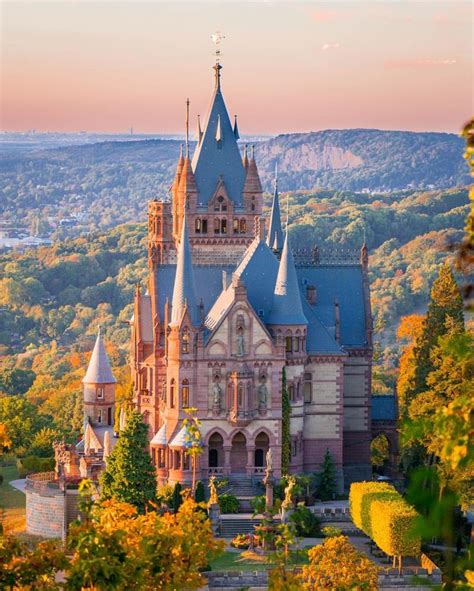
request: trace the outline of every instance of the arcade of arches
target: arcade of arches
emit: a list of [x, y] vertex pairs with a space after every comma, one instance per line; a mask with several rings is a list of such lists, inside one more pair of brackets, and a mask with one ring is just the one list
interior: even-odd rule
[[216, 432], [211, 435], [208, 441], [208, 465], [211, 472], [227, 475], [234, 474], [250, 474], [258, 472], [264, 473], [266, 465], [266, 455], [270, 447], [270, 441], [268, 435], [264, 432], [259, 432], [256, 437], [251, 439], [241, 431], [237, 431], [230, 440], [230, 445], [225, 445], [224, 440], [221, 434]]

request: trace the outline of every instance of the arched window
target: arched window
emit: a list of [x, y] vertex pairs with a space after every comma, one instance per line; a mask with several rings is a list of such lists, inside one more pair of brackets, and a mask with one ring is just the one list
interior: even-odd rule
[[243, 385], [241, 384], [238, 385], [238, 389], [237, 404], [238, 408], [242, 408], [244, 405], [244, 394]]
[[293, 343], [293, 338], [290, 336], [286, 336], [285, 340], [285, 344], [286, 352], [288, 353], [292, 352], [293, 348], [292, 349]]
[[254, 466], [257, 467], [263, 467], [264, 465], [264, 450], [262, 449], [256, 449], [254, 453]]
[[222, 234], [226, 234], [227, 232], [227, 221], [225, 218], [221, 220], [221, 232]]
[[240, 233], [246, 233], [246, 221], [245, 219], [241, 219], [240, 222]]
[[207, 234], [207, 219], [202, 219], [201, 232], [203, 234]]
[[223, 196], [218, 196], [215, 202], [214, 207], [214, 211], [223, 212], [227, 211], [227, 205]]
[[161, 222], [160, 218], [155, 218], [155, 233], [159, 235], [160, 233], [161, 235]]
[[181, 350], [183, 354], [188, 354], [189, 352], [189, 347], [190, 337], [188, 328], [184, 327], [182, 334], [181, 343]]
[[200, 232], [201, 234], [202, 225], [200, 217], [195, 220], [195, 233], [199, 234]]
[[294, 384], [289, 384], [288, 387], [288, 393], [290, 401], [293, 402], [295, 401], [295, 389]]
[[175, 407], [175, 381], [173, 377], [170, 382], [170, 386], [169, 397], [170, 407], [173, 408]]
[[215, 234], [219, 234], [220, 232], [220, 222], [219, 218], [216, 218], [214, 221], [214, 232]]
[[239, 221], [238, 219], [234, 219], [233, 222], [233, 232], [234, 234], [239, 233]]
[[181, 397], [182, 395], [182, 407], [185, 408], [189, 408], [190, 395], [189, 382], [186, 378], [182, 382]]
[[251, 207], [251, 211], [255, 211], [255, 196], [252, 197]]

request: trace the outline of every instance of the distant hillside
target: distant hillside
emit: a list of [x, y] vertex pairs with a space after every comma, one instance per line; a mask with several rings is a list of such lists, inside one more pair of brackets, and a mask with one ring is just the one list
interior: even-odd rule
[[264, 182], [269, 182], [277, 161], [282, 190], [312, 189], [316, 187], [359, 191], [366, 189], [373, 191], [390, 191], [408, 188], [446, 188], [468, 183], [469, 179], [463, 156], [464, 141], [454, 134], [440, 133], [422, 133], [356, 129], [352, 130], [329, 130], [311, 133], [281, 135], [258, 145], [258, 161]]
[[[165, 196], [173, 178], [180, 142], [172, 139], [149, 139], [130, 141], [113, 141], [48, 149], [26, 147], [22, 152], [19, 138], [9, 150], [9, 143], [3, 143], [0, 159], [0, 212], [28, 222], [34, 216], [84, 214], [88, 230], [143, 220], [147, 202], [155, 196]], [[453, 134], [400, 132], [369, 130], [329, 130], [315, 133], [281, 135], [258, 143], [256, 147], [257, 160], [265, 188], [270, 191], [275, 166], [278, 162], [281, 190], [310, 190], [321, 187], [334, 190], [369, 191], [399, 191], [407, 188], [426, 189], [450, 188], [470, 183], [463, 157], [463, 141]]]

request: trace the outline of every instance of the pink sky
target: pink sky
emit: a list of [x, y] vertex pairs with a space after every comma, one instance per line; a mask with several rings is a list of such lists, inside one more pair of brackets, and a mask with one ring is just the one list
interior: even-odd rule
[[192, 122], [198, 113], [205, 116], [212, 87], [213, 46], [209, 35], [219, 28], [226, 36], [223, 46], [223, 89], [230, 114], [238, 113], [241, 133], [281, 133], [336, 128], [373, 127], [387, 129], [457, 131], [473, 111], [472, 48], [472, 6], [470, 2], [430, 2], [426, 1], [309, 3], [305, 2], [172, 2], [59, 1], [2, 2], [2, 57], [1, 126], [3, 130], [79, 131], [125, 132], [132, 124], [137, 133], [175, 133], [183, 130], [185, 98], [190, 97]]

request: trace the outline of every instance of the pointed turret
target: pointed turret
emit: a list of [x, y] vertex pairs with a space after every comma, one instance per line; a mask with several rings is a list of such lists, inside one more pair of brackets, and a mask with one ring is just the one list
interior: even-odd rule
[[283, 247], [284, 237], [281, 222], [281, 215], [279, 202], [278, 185], [278, 178], [276, 172], [275, 176], [274, 189], [274, 193], [271, 214], [269, 228], [266, 241], [267, 245], [275, 251], [280, 252]]
[[197, 327], [200, 323], [193, 269], [187, 227], [186, 216], [184, 216], [181, 237], [177, 254], [177, 262], [172, 301], [171, 320], [171, 325], [179, 325], [186, 307], [190, 315], [192, 323]]
[[254, 146], [252, 146], [252, 154], [248, 164], [246, 177], [244, 187], [244, 193], [262, 193], [263, 189], [262, 188], [255, 159], [255, 155]]
[[234, 115], [234, 125], [233, 130], [235, 139], [237, 140], [241, 139], [240, 138], [237, 121], [237, 115]]
[[215, 64], [215, 86], [202, 138], [193, 156], [192, 166], [199, 195], [198, 200], [198, 205], [207, 206], [209, 200], [213, 197], [220, 180], [224, 182], [228, 196], [237, 207], [243, 205], [242, 191], [245, 180], [245, 173], [239, 149], [234, 132], [221, 91], [221, 64]]
[[288, 231], [287, 229], [277, 277], [274, 292], [272, 308], [268, 324], [293, 325], [302, 325], [307, 324], [307, 320], [303, 312], [300, 295], [297, 276], [293, 256], [289, 242]]
[[181, 143], [180, 150], [180, 155], [179, 157], [175, 175], [172, 186], [171, 187], [171, 191], [173, 192], [177, 190], [179, 186], [180, 179], [184, 164], [183, 150], [183, 146]]
[[105, 348], [100, 328], [99, 329], [94, 348], [91, 356], [86, 374], [82, 381], [85, 384], [113, 384], [117, 382], [113, 375]]
[[203, 133], [201, 128], [200, 115], [197, 116], [198, 122], [197, 134], [198, 144], [200, 144], [202, 139]]
[[248, 153], [247, 155], [248, 147], [245, 143], [243, 157], [242, 162], [245, 170], [247, 170], [249, 162], [248, 159]]

